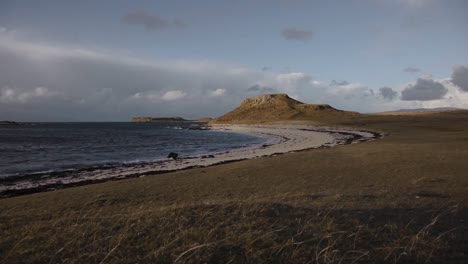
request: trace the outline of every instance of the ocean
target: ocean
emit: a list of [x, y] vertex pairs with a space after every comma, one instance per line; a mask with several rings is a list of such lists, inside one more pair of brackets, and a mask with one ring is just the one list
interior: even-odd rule
[[43, 175], [90, 168], [108, 167], [155, 162], [165, 160], [170, 152], [177, 152], [181, 158], [220, 153], [237, 149], [254, 147], [265, 143], [269, 139], [264, 137], [220, 131], [204, 130], [192, 130], [186, 129], [198, 123], [184, 122], [160, 122], [150, 123], [111, 122], [107, 123], [33, 123], [16, 126], [0, 126], [0, 178], [11, 177], [21, 177], [38, 174]]

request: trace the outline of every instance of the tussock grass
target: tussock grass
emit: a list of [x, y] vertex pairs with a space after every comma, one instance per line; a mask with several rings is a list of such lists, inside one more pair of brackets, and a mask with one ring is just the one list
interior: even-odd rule
[[156, 263], [370, 263], [418, 263], [446, 261], [449, 255], [455, 262], [461, 255], [464, 249], [455, 247], [454, 241], [463, 241], [463, 236], [455, 230], [461, 226], [453, 226], [454, 220], [467, 216], [467, 212], [458, 210], [446, 212], [428, 210], [386, 209], [367, 210], [323, 207], [324, 208], [297, 206], [286, 199], [273, 202], [259, 202], [250, 200], [222, 203], [214, 201], [197, 204], [176, 204], [163, 208], [154, 208], [142, 205], [137, 208], [124, 206], [109, 206], [98, 199], [91, 203], [87, 203], [81, 208], [69, 208], [50, 215], [42, 214], [28, 216], [22, 215], [15, 216], [13, 211], [2, 212], [1, 234], [2, 263], [38, 262], [109, 263], [151, 262]]

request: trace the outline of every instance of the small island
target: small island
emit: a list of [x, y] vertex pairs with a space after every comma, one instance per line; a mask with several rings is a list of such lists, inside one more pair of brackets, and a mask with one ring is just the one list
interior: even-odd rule
[[12, 121], [1, 121], [0, 119], [0, 125], [19, 125], [19, 123]]
[[144, 123], [157, 122], [184, 122], [189, 121], [191, 120], [187, 120], [180, 117], [134, 117], [133, 119], [132, 117], [132, 122]]

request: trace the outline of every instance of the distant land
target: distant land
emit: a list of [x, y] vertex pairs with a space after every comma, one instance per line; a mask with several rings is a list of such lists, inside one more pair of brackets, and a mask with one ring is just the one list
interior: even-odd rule
[[17, 122], [11, 121], [0, 121], [0, 125], [19, 125]]
[[402, 109], [391, 111], [379, 112], [375, 114], [386, 114], [390, 115], [407, 114], [420, 114], [436, 112], [453, 111], [460, 110], [464, 110], [466, 109], [451, 107], [441, 107], [437, 108], [424, 108], [406, 109]]
[[213, 118], [209, 117], [202, 117], [197, 119], [194, 121], [201, 122], [209, 122], [213, 120]]
[[181, 122], [190, 121], [192, 120], [187, 120], [183, 118], [179, 117], [134, 117], [133, 119], [132, 117], [132, 122], [148, 123], [151, 122]]

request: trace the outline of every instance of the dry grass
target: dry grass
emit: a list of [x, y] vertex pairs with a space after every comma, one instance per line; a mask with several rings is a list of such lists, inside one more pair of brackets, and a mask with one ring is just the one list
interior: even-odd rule
[[174, 263], [303, 263], [367, 263], [371, 262], [392, 263], [423, 263], [430, 259], [434, 262], [452, 260], [456, 262], [463, 252], [463, 248], [453, 248], [449, 241], [464, 239], [462, 235], [454, 229], [447, 229], [446, 225], [451, 225], [455, 219], [467, 216], [467, 212], [458, 210], [439, 212], [421, 208], [416, 210], [390, 209], [363, 210], [339, 208], [294, 206], [294, 201], [261, 202], [257, 201], [206, 202], [201, 204], [176, 204], [163, 208], [155, 208], [144, 204], [134, 209], [131, 200], [119, 205], [118, 209], [98, 199], [77, 208], [63, 208], [45, 216], [33, 210], [34, 215], [26, 215], [13, 209], [2, 214], [15, 221], [2, 221], [1, 230], [4, 235], [1, 243], [2, 263], [47, 262], [95, 263], [109, 262], [114, 263], [141, 262]]
[[79, 187], [0, 200], [0, 263], [11, 263], [255, 263], [468, 263], [468, 236], [466, 230], [468, 215], [468, 163], [468, 113], [463, 111], [454, 112], [420, 116], [367, 116], [326, 123], [330, 126], [343, 126], [382, 131], [388, 135], [382, 140], [328, 149], [314, 150], [147, 177]]

